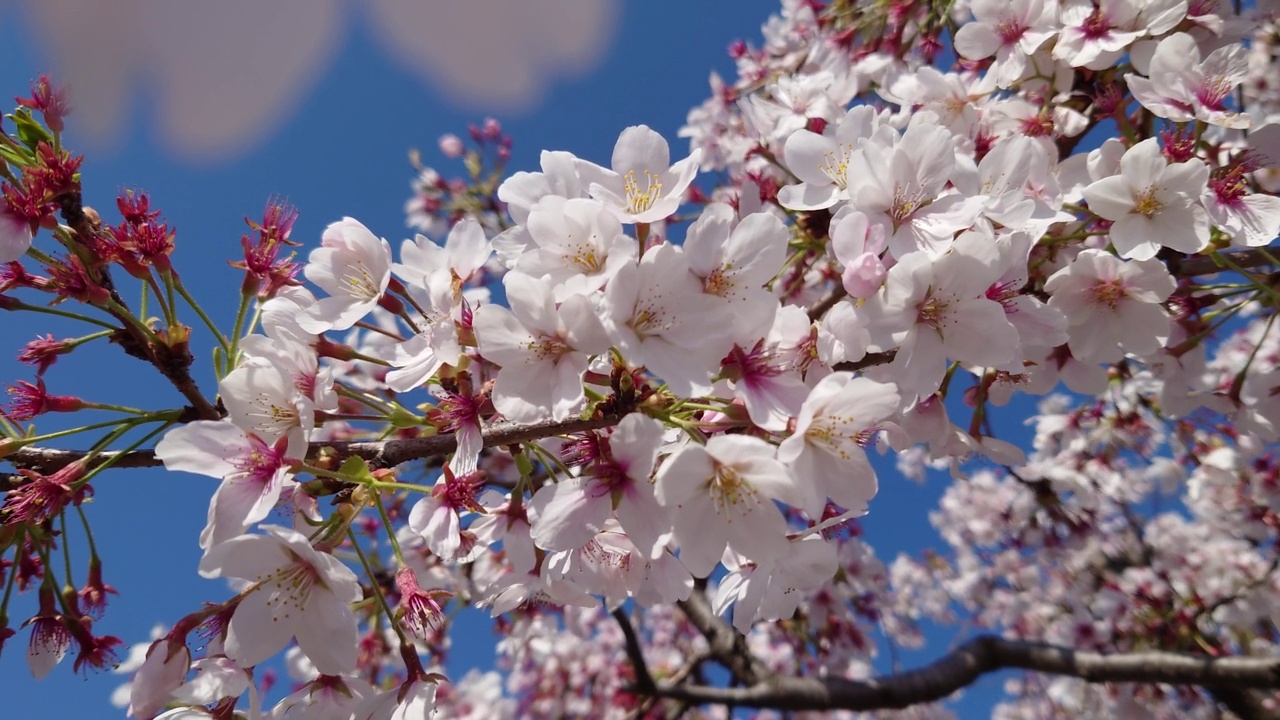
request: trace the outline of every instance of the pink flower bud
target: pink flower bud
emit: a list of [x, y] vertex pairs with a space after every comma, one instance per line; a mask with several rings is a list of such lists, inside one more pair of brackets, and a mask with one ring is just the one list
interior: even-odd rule
[[439, 138], [438, 145], [441, 153], [450, 158], [456, 158], [461, 157], [464, 151], [464, 145], [462, 140], [457, 135], [450, 133], [446, 133]]

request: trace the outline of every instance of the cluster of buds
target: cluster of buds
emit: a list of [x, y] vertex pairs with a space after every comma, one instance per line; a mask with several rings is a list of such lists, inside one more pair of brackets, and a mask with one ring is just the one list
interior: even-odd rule
[[300, 284], [295, 278], [301, 266], [293, 260], [295, 253], [291, 252], [286, 257], [280, 257], [283, 246], [298, 246], [289, 238], [299, 213], [296, 208], [274, 198], [267, 203], [261, 223], [246, 217], [245, 222], [256, 235], [252, 240], [249, 232], [242, 236], [241, 243], [244, 253], [244, 261], [231, 262], [232, 266], [244, 270], [246, 274], [241, 293], [247, 296], [255, 295], [262, 300], [273, 298], [282, 288]]
[[505, 167], [510, 158], [513, 141], [495, 118], [488, 118], [480, 125], [468, 126], [468, 137], [475, 146], [469, 147], [464, 139], [453, 133], [444, 134], [438, 140], [439, 151], [449, 159], [462, 159], [467, 177], [446, 178], [434, 168], [423, 166], [416, 151], [409, 157], [419, 176], [412, 182], [413, 196], [406, 202], [405, 210], [410, 226], [430, 236], [440, 236], [465, 217], [477, 218], [492, 234], [506, 228], [505, 206], [497, 196], [497, 189], [504, 176]]

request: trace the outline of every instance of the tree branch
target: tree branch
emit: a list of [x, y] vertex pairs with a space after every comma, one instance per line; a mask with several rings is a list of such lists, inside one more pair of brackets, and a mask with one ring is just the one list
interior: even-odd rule
[[611, 612], [623, 632], [628, 659], [632, 666], [635, 677], [635, 689], [638, 694], [652, 696], [656, 688], [655, 682], [644, 658], [642, 648], [638, 637], [627, 615], [620, 607]]
[[1210, 690], [1254, 688], [1280, 689], [1280, 658], [1256, 657], [1233, 657], [1217, 658], [1170, 652], [1152, 652], [1109, 654], [1079, 651], [1065, 647], [1005, 639], [988, 635], [976, 637], [935, 662], [920, 669], [864, 681], [835, 678], [774, 677], [741, 689], [659, 683], [657, 695], [697, 703], [729, 704], [785, 710], [853, 710], [898, 709], [940, 700], [967, 686], [986, 673], [1011, 668], [1076, 677], [1089, 682], [1127, 682], [1201, 686]]
[[[773, 675], [748, 649], [744, 636], [714, 613], [705, 594], [705, 579], [698, 582], [690, 598], [677, 603], [689, 620], [708, 639], [710, 656], [724, 665], [740, 683], [750, 686], [764, 683]], [[657, 694], [664, 696], [681, 697], [674, 695], [666, 695], [660, 686]]]
[[[1211, 255], [1196, 255], [1182, 260], [1170, 268], [1172, 274], [1181, 277], [1188, 277], [1212, 274], [1223, 272], [1231, 272], [1232, 268], [1220, 266]], [[1238, 266], [1245, 269], [1272, 264], [1271, 260], [1267, 255], [1268, 249], [1264, 247], [1240, 251], [1222, 253]]]
[[[357, 456], [364, 458], [374, 468], [393, 467], [407, 461], [446, 454], [456, 449], [457, 443], [455, 435], [451, 433], [426, 437], [380, 441], [317, 441], [310, 444], [307, 458], [314, 457], [327, 447], [342, 457]], [[484, 447], [514, 444], [553, 436], [582, 432], [617, 425], [625, 414], [608, 414], [588, 419], [572, 419], [564, 421], [543, 421], [527, 424], [503, 422], [489, 426], [482, 431]], [[3, 458], [17, 467], [48, 474], [86, 457], [87, 451], [34, 447], [25, 447]], [[127, 452], [114, 461], [113, 468], [159, 467], [162, 463], [150, 449]], [[20, 475], [0, 475], [0, 490], [10, 490], [26, 482]], [[97, 454], [89, 467], [94, 467], [120, 455], [114, 451]]]
[[842, 299], [847, 297], [847, 292], [842, 284], [837, 284], [833, 290], [808, 309], [807, 313], [811, 322], [819, 321], [829, 311]]

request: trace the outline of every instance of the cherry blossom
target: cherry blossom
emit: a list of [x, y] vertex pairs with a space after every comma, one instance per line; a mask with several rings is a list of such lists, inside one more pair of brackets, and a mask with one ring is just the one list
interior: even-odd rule
[[788, 167], [802, 182], [781, 189], [778, 196], [781, 205], [796, 210], [813, 210], [831, 207], [841, 200], [847, 201], [851, 199], [850, 189], [852, 161], [862, 139], [872, 137], [882, 127], [883, 119], [869, 105], [852, 108], [840, 121], [828, 126], [830, 134], [820, 134], [804, 129], [791, 134], [786, 141], [785, 155]]
[[626, 265], [606, 287], [604, 301], [604, 325], [615, 345], [631, 363], [644, 366], [664, 380], [675, 392], [686, 396], [709, 390], [714, 369], [727, 350], [727, 309], [722, 299], [703, 292], [702, 284], [690, 270], [686, 255], [680, 247], [663, 244], [647, 251], [638, 265]]
[[519, 254], [512, 268], [531, 277], [546, 279], [556, 285], [556, 301], [561, 302], [573, 294], [589, 294], [601, 288], [625, 266], [633, 262], [637, 255], [635, 242], [623, 233], [620, 221], [602, 203], [587, 199], [566, 199], [549, 195], [532, 208], [526, 225], [531, 244], [529, 251]]
[[945, 357], [984, 366], [998, 366], [1013, 360], [1018, 349], [1017, 331], [1008, 320], [1002, 306], [985, 293], [999, 278], [1004, 264], [999, 253], [1011, 251], [993, 242], [984, 232], [963, 233], [948, 252], [934, 261], [926, 252], [910, 253], [891, 269], [880, 292], [866, 304], [874, 344], [883, 349], [898, 348], [890, 367], [902, 392], [925, 396], [938, 388], [943, 376]]
[[[1174, 281], [1164, 266], [1150, 260], [1124, 262], [1100, 250], [1083, 250], [1071, 264], [1056, 273], [1046, 281], [1045, 288], [1051, 295], [1049, 306], [1060, 311], [1067, 317], [1069, 333], [1068, 345], [1076, 358], [1105, 362], [1119, 361], [1124, 351], [1143, 356], [1152, 354], [1162, 346], [1170, 331], [1171, 324], [1168, 312], [1160, 305], [1174, 290]], [[1104, 313], [1105, 321], [1097, 320]]]
[[272, 525], [261, 525], [265, 535], [243, 535], [214, 546], [200, 562], [200, 575], [210, 578], [223, 577], [241, 578], [251, 583], [228, 623], [225, 644], [227, 655], [246, 667], [256, 665], [280, 651], [294, 637], [304, 652], [323, 674], [339, 674], [355, 668], [356, 622], [349, 605], [362, 598], [360, 585], [354, 573], [331, 555], [315, 550], [304, 536], [290, 529]]
[[973, 60], [996, 56], [991, 68], [999, 87], [1008, 87], [1021, 77], [1029, 59], [1056, 31], [1054, 19], [1055, 4], [1036, 0], [1015, 0], [1011, 3], [1000, 0], [978, 0], [970, 5], [975, 21], [964, 25], [956, 32], [955, 49], [963, 57]]
[[0, 261], [5, 263], [19, 260], [31, 246], [33, 237], [32, 231], [28, 222], [10, 212], [5, 208], [0, 208]]
[[284, 437], [288, 440], [287, 453], [294, 458], [305, 454], [305, 445], [314, 425], [314, 406], [311, 400], [299, 392], [292, 379], [284, 374], [284, 369], [263, 358], [249, 358], [238, 368], [226, 376], [219, 385], [223, 401], [227, 407], [230, 421], [245, 432], [255, 434], [263, 443], [272, 444]]
[[[86, 329], [40, 331], [19, 356], [39, 377], [15, 385], [0, 455], [14, 470], [2, 474], [0, 643], [23, 632], [32, 673], [43, 677], [74, 649], [76, 669], [105, 667], [115, 655], [116, 563], [88, 527], [114, 514], [89, 498], [129, 491], [109, 473], [148, 465], [212, 476], [206, 528], [186, 537], [205, 551], [198, 571], [229, 585], [129, 653], [130, 682], [113, 700], [146, 717], [356, 717], [727, 717], [748, 697], [762, 716], [826, 717], [887, 710], [848, 686], [911, 699], [922, 677], [943, 696], [972, 680], [952, 673], [976, 646], [995, 665], [1012, 655], [1035, 661], [1005, 682], [995, 716], [1209, 718], [1267, 705], [1270, 691], [1208, 674], [1216, 666], [1265, 667], [1274, 653], [1280, 506], [1280, 351], [1273, 243], [1280, 229], [1280, 23], [1273, 9], [1176, 0], [980, 0], [963, 4], [783, 2], [757, 39], [733, 43], [729, 74], [711, 74], [710, 96], [687, 115], [688, 156], [672, 165], [668, 141], [645, 125], [623, 130], [608, 169], [566, 151], [542, 152], [533, 168], [493, 118], [439, 139], [440, 154], [460, 172], [430, 169], [416, 153], [406, 222], [428, 234], [404, 242], [394, 262], [388, 243], [349, 217], [309, 239], [292, 232], [297, 214], [276, 199], [243, 242], [239, 308], [201, 307], [174, 250], [183, 239], [140, 190], [100, 204], [62, 127], [66, 106], [43, 80], [8, 118], [0, 222], [0, 308]], [[123, 350], [178, 394], [110, 405], [133, 381], [54, 396], [65, 355]], [[446, 679], [478, 608], [494, 615], [496, 670]], [[930, 649], [938, 622], [965, 630], [915, 671], [882, 660], [886, 649]], [[952, 717], [950, 698], [905, 708], [914, 718]], [[273, 690], [272, 660], [283, 651], [292, 687]], [[304, 265], [284, 247], [319, 242]]]
[[305, 272], [308, 279], [328, 292], [329, 296], [320, 300], [298, 316], [298, 322], [304, 330], [315, 333], [349, 328], [375, 306], [388, 284], [391, 267], [390, 244], [376, 236], [357, 220], [349, 217], [329, 225], [322, 237], [322, 246], [311, 253]]
[[502, 279], [510, 302], [510, 310], [494, 305], [486, 305], [475, 309], [473, 323], [481, 355], [501, 366], [493, 387], [493, 402], [498, 411], [511, 420], [531, 422], [549, 409], [555, 420], [565, 420], [584, 400], [582, 377], [587, 368], [589, 357], [608, 350], [609, 341], [594, 309], [586, 297], [574, 294], [556, 306], [554, 286], [548, 280], [531, 278], [513, 271]]
[[1135, 98], [1156, 115], [1176, 122], [1201, 121], [1230, 128], [1248, 128], [1251, 121], [1247, 115], [1229, 110], [1226, 105], [1234, 89], [1246, 77], [1247, 69], [1246, 49], [1240, 44], [1232, 44], [1218, 48], [1202, 61], [1199, 46], [1193, 37], [1186, 33], [1174, 33], [1161, 40], [1150, 60], [1146, 78], [1133, 74], [1126, 75], [1126, 80]]
[[893, 384], [880, 383], [864, 378], [854, 378], [850, 373], [836, 372], [822, 379], [814, 388], [802, 407], [794, 431], [777, 449], [778, 459], [788, 464], [798, 476], [807, 478], [813, 488], [798, 505], [813, 517], [819, 515], [828, 497], [843, 507], [858, 513], [864, 512], [877, 490], [877, 480], [862, 448], [870, 441], [879, 424], [892, 418], [899, 411], [900, 397]]
[[222, 482], [210, 501], [208, 525], [201, 534], [201, 545], [206, 551], [224, 541], [243, 533], [254, 524], [266, 518], [279, 501], [284, 483], [288, 479], [290, 462], [284, 455], [285, 438], [281, 438], [272, 446], [227, 422], [198, 421], [172, 430], [156, 445], [156, 453], [168, 469], [195, 473], [220, 478]]
[[674, 540], [680, 546], [680, 560], [696, 578], [708, 575], [727, 546], [752, 558], [773, 559], [781, 557], [786, 551], [785, 521], [772, 501], [779, 500], [798, 504], [804, 493], [784, 466], [775, 459], [773, 448], [760, 440], [744, 436], [719, 435], [710, 439], [705, 446], [690, 444], [676, 451], [659, 469], [655, 489], [658, 501], [673, 511]]
[[1084, 197], [1093, 213], [1114, 223], [1110, 229], [1110, 238], [1122, 258], [1140, 260], [1151, 259], [1162, 246], [1187, 253], [1196, 253], [1208, 245], [1209, 231], [1207, 214], [1199, 201], [1199, 196], [1207, 181], [1208, 169], [1204, 163], [1195, 159], [1179, 163], [1169, 163], [1161, 153], [1157, 140], [1151, 137], [1126, 151], [1120, 162], [1120, 173], [1094, 182], [1084, 189]]
[[665, 546], [670, 530], [668, 514], [656, 501], [650, 480], [663, 432], [662, 424], [637, 413], [625, 417], [608, 439], [601, 439], [602, 455], [581, 477], [565, 479], [543, 487], [532, 498], [531, 507], [539, 516], [532, 526], [532, 537], [537, 546], [550, 550], [566, 550], [580, 548], [599, 532], [612, 512], [629, 538], [646, 558], [655, 558]]
[[683, 160], [671, 165], [669, 147], [665, 139], [646, 125], [628, 127], [619, 136], [614, 148], [610, 170], [586, 161], [579, 161], [577, 169], [579, 178], [592, 197], [602, 202], [624, 223], [651, 223], [668, 217], [678, 208], [684, 193], [697, 173], [702, 152], [695, 150]]

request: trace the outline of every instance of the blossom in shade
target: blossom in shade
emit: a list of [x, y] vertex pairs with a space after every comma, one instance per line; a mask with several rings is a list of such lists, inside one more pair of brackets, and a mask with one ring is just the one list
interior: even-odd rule
[[236, 607], [226, 630], [225, 649], [228, 656], [243, 666], [256, 666], [284, 648], [290, 639], [296, 637], [299, 647], [322, 674], [341, 674], [356, 668], [357, 626], [350, 605], [363, 597], [357, 575], [331, 555], [315, 550], [305, 536], [291, 529], [272, 525], [262, 525], [265, 535], [240, 535], [212, 548], [200, 562], [200, 574], [205, 578], [232, 577], [249, 581], [251, 585]]
[[188, 648], [181, 638], [165, 637], [151, 644], [144, 662], [134, 675], [130, 690], [129, 714], [139, 720], [149, 720], [166, 707], [175, 691], [183, 684], [190, 669], [192, 659]]
[[777, 456], [799, 477], [804, 478], [810, 489], [797, 505], [812, 517], [819, 517], [828, 498], [850, 511], [863, 513], [878, 490], [877, 479], [863, 448], [872, 438], [879, 425], [898, 413], [901, 399], [894, 384], [876, 382], [866, 378], [855, 378], [849, 372], [836, 372], [824, 378], [814, 387], [796, 419], [795, 431], [778, 446]]
[[839, 570], [835, 547], [824, 541], [820, 535], [812, 534], [789, 542], [789, 551], [781, 560], [761, 562], [752, 561], [732, 552], [726, 553], [725, 566], [729, 572], [717, 587], [712, 603], [713, 611], [722, 615], [732, 606], [732, 623], [740, 632], [747, 633], [757, 620], [776, 620], [792, 617], [808, 592], [830, 579]]
[[1068, 266], [1058, 271], [1045, 282], [1045, 290], [1051, 294], [1049, 306], [1063, 313], [1067, 319], [1069, 335], [1068, 345], [1074, 358], [1098, 362], [1117, 362], [1127, 351], [1143, 357], [1161, 349], [1171, 330], [1170, 315], [1161, 305], [1175, 290], [1175, 281], [1163, 264], [1156, 260], [1124, 261], [1106, 252], [1087, 248]]
[[676, 451], [659, 468], [655, 488], [658, 501], [671, 510], [674, 526], [674, 539], [679, 546], [681, 561], [695, 577], [706, 577], [715, 567], [727, 547], [745, 556], [761, 562], [780, 558], [787, 550], [786, 522], [774, 501], [803, 506], [805, 494], [787, 468], [774, 457], [774, 448], [762, 439], [741, 435], [718, 435], [709, 439], [705, 445], [689, 444]]

